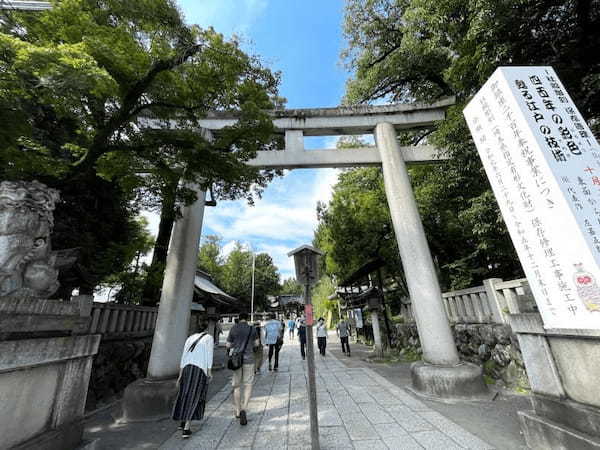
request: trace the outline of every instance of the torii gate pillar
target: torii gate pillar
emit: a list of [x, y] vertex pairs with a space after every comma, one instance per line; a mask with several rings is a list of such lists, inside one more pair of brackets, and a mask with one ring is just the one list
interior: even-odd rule
[[176, 382], [179, 371], [179, 365], [185, 341], [188, 336], [190, 315], [193, 296], [194, 282], [205, 203], [205, 192], [194, 185], [198, 200], [183, 209], [182, 217], [175, 222], [169, 247], [161, 296], [149, 363], [147, 377], [136, 381], [127, 386], [124, 392], [122, 404], [122, 414], [118, 422], [134, 422], [160, 420], [169, 416], [177, 390]]
[[480, 367], [460, 361], [446, 314], [442, 302], [442, 295], [405, 162], [392, 123], [378, 123], [375, 129], [375, 137], [382, 164], [385, 190], [396, 237], [412, 303], [423, 352], [423, 361], [413, 364], [411, 369], [414, 388], [421, 393], [437, 397], [477, 396], [487, 391]]

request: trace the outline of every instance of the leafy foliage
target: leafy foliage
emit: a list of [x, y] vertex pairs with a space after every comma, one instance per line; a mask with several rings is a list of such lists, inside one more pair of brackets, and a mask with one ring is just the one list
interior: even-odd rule
[[[438, 265], [443, 288], [459, 288], [474, 284], [488, 277], [515, 277], [521, 275], [521, 269], [462, 114], [463, 107], [499, 65], [552, 65], [597, 134], [600, 129], [600, 55], [592, 50], [600, 44], [600, 2], [596, 0], [506, 0], [347, 0], [344, 30], [350, 47], [341, 55], [355, 75], [347, 84], [346, 100], [349, 104], [382, 100], [402, 102], [413, 101], [432, 101], [444, 96], [455, 95], [457, 104], [448, 110], [446, 119], [426, 139], [452, 157], [447, 163], [411, 169], [415, 192], [434, 258]], [[398, 138], [406, 142], [416, 137], [405, 132]], [[363, 253], [364, 260], [371, 255]]]
[[[236, 242], [234, 247], [227, 257], [223, 259], [222, 252], [221, 239], [217, 236], [212, 235], [206, 237], [200, 248], [198, 266], [212, 276], [215, 281], [224, 291], [240, 300], [247, 305], [250, 311], [252, 291], [252, 252], [244, 247], [240, 242]], [[257, 253], [255, 257], [255, 268], [254, 305], [255, 311], [266, 310], [269, 304], [267, 296], [277, 294], [280, 288], [279, 283], [279, 276], [277, 268], [273, 263], [272, 259], [267, 253]]]
[[[175, 198], [167, 205], [176, 213], [182, 204], [190, 204], [196, 197], [194, 186], [211, 187], [218, 198], [253, 198], [275, 174], [244, 165], [258, 150], [275, 145], [271, 120], [265, 111], [281, 104], [282, 100], [276, 95], [280, 77], [263, 66], [258, 58], [244, 53], [236, 40], [227, 41], [211, 28], [205, 30], [185, 24], [173, 0], [57, 0], [50, 11], [31, 13], [4, 11], [0, 26], [0, 121], [0, 179], [37, 179], [61, 190], [64, 200], [57, 210], [57, 231], [64, 229], [64, 239], [58, 236], [55, 244], [80, 247], [85, 257], [80, 260], [80, 274], [75, 276], [70, 287], [81, 286], [91, 289], [127, 264], [127, 252], [118, 250], [130, 240], [127, 230], [139, 208], [158, 209], [165, 206], [163, 199], [168, 194]], [[236, 109], [239, 121], [212, 138], [198, 131], [199, 123], [211, 111], [225, 112]]]
[[281, 286], [279, 293], [281, 295], [303, 295], [304, 289], [302, 285], [298, 283], [296, 279], [292, 278], [289, 278], [284, 280]]

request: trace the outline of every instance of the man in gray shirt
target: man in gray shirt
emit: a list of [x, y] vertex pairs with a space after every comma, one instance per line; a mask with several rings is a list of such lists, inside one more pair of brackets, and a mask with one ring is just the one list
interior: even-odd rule
[[343, 353], [350, 357], [349, 337], [350, 331], [350, 325], [346, 319], [342, 319], [337, 323], [336, 331], [341, 341], [342, 349]]
[[[232, 327], [227, 338], [227, 344], [228, 352], [233, 349], [239, 352], [243, 351], [243, 363], [242, 367], [234, 371], [232, 379], [233, 393], [233, 399], [236, 418], [240, 418], [240, 425], [247, 425], [246, 409], [251, 396], [254, 379], [254, 372], [255, 368], [254, 357], [254, 349], [260, 345], [260, 343], [255, 328], [247, 323], [248, 317], [248, 313], [241, 313], [239, 317], [239, 322]], [[242, 385], [244, 386], [243, 401], [241, 390]]]

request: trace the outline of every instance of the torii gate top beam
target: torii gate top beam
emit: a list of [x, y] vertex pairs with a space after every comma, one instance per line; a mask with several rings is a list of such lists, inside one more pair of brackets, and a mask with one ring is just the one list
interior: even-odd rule
[[39, 1], [33, 1], [11, 0], [0, 0], [0, 10], [9, 10], [13, 9], [15, 10], [36, 11], [40, 11], [47, 10], [52, 8], [51, 2]]
[[[255, 159], [248, 161], [249, 165], [265, 168], [280, 169], [369, 166], [379, 166], [382, 162], [377, 148], [369, 147], [350, 149], [338, 149], [304, 150], [304, 136], [331, 136], [371, 134], [378, 123], [390, 123], [397, 129], [413, 129], [433, 126], [436, 121], [444, 120], [446, 107], [454, 104], [454, 98], [447, 98], [432, 104], [424, 104], [364, 105], [347, 107], [277, 110], [268, 113], [272, 116], [276, 132], [285, 135], [285, 149], [281, 151], [258, 151]], [[422, 145], [400, 148], [406, 163], [422, 163], [447, 159], [431, 146]], [[200, 122], [201, 127], [217, 133], [219, 129], [236, 124], [235, 114], [229, 113], [213, 112]]]
[[[301, 130], [304, 136], [327, 136], [371, 134], [378, 123], [388, 122], [398, 129], [418, 128], [431, 126], [437, 121], [444, 119], [446, 108], [454, 104], [454, 98], [447, 98], [431, 104], [416, 103], [410, 104], [344, 106], [333, 108], [321, 108], [278, 110], [270, 111], [277, 132], [283, 133], [288, 130]], [[237, 120], [234, 114], [227, 112], [212, 112], [204, 119], [199, 122], [202, 127], [215, 131], [234, 124]]]

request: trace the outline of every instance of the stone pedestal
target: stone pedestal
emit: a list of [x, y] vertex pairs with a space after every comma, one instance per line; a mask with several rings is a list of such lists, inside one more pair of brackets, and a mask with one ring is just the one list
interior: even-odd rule
[[524, 314], [510, 314], [509, 319], [513, 332], [517, 335], [532, 389], [532, 410], [519, 412], [520, 421], [528, 446], [532, 449], [562, 448], [567, 449], [600, 449], [600, 389], [597, 376], [600, 372], [600, 330], [572, 330], [544, 329], [540, 315], [536, 312]]
[[462, 362], [456, 365], [447, 366], [439, 365], [432, 365], [422, 361], [419, 361], [412, 364], [411, 368], [412, 386], [416, 392], [427, 397], [439, 399], [476, 399], [481, 397], [488, 393], [488, 389], [483, 380], [482, 368], [472, 363]]
[[97, 353], [101, 335], [75, 335], [85, 329], [89, 317], [82, 317], [79, 304], [55, 301], [7, 298], [0, 301], [0, 325], [3, 331], [3, 338], [0, 343], [0, 445], [4, 448], [35, 449], [73, 449], [80, 443], [83, 431], [83, 416], [93, 356]]

